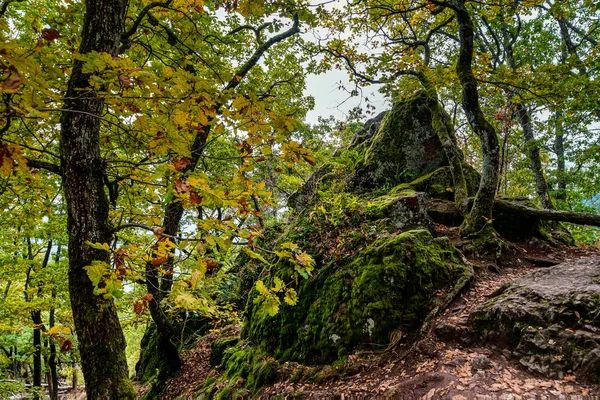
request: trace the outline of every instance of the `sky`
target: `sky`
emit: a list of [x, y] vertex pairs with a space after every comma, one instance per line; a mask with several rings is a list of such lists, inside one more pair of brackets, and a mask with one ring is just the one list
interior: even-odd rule
[[[306, 121], [311, 124], [317, 123], [319, 116], [326, 117], [333, 115], [336, 119], [341, 120], [346, 119], [348, 111], [357, 106], [366, 107], [365, 99], [360, 96], [349, 98], [349, 94], [345, 91], [339, 89], [340, 84], [351, 88], [348, 77], [347, 72], [339, 70], [331, 70], [324, 74], [318, 75], [309, 75], [306, 80], [307, 88], [305, 95], [312, 95], [315, 100], [315, 108], [307, 114]], [[376, 114], [387, 109], [387, 104], [382, 95], [377, 92], [377, 87], [373, 86], [363, 92], [363, 97], [368, 97], [370, 103], [376, 107]]]

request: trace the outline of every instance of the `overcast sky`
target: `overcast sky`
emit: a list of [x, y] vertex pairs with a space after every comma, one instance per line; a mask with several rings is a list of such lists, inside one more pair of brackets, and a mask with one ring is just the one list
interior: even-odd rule
[[[340, 85], [345, 85], [349, 90], [353, 88], [348, 79], [346, 71], [333, 70], [321, 75], [311, 75], [307, 77], [307, 91], [305, 94], [312, 95], [315, 100], [315, 106], [314, 110], [310, 111], [307, 116], [307, 122], [313, 124], [317, 122], [319, 116], [326, 117], [332, 115], [339, 120], [343, 120], [346, 118], [348, 111], [357, 106], [361, 106], [365, 110], [366, 102], [360, 96], [349, 98], [349, 94], [345, 91], [339, 89]], [[372, 86], [363, 92], [363, 97], [367, 97], [372, 105], [376, 107], [376, 114], [387, 109], [385, 100], [381, 94], [377, 92], [377, 86]]]

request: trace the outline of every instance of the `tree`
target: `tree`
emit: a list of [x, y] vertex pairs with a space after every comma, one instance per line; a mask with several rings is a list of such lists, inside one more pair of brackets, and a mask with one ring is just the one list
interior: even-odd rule
[[[26, 26], [13, 45], [2, 87], [5, 93], [5, 125], [2, 131], [1, 168], [10, 184], [36, 167], [57, 175], [62, 183], [67, 210], [70, 295], [89, 397], [132, 398], [124, 355], [125, 343], [112, 299], [123, 295], [123, 280], [144, 281], [148, 291], [143, 299], [160, 329], [161, 352], [168, 374], [180, 367], [169, 318], [163, 307], [172, 300], [178, 308], [198, 307], [185, 280], [174, 287], [175, 247], [185, 255], [184, 275], [195, 261], [194, 280], [201, 280], [206, 270], [218, 264], [206, 254], [228, 251], [235, 236], [250, 241], [256, 233], [241, 225], [260, 217], [259, 203], [271, 196], [252, 176], [252, 168], [261, 161], [258, 148], [267, 155], [280, 150], [278, 156], [289, 162], [312, 160], [306, 149], [288, 138], [310, 101], [296, 96], [303, 83], [299, 57], [287, 51], [287, 39], [299, 32], [299, 19], [291, 4], [252, 2], [204, 4], [198, 1], [145, 3], [105, 2], [87, 2], [79, 50], [74, 52], [76, 43], [64, 39], [57, 28], [30, 31]], [[231, 148], [228, 155], [241, 162], [234, 168], [224, 169], [233, 181], [226, 182], [211, 170], [220, 161], [210, 162], [221, 151], [208, 150], [215, 145]], [[198, 238], [186, 238], [181, 235], [182, 221], [194, 221], [188, 208], [201, 214]], [[135, 243], [144, 244], [148, 238], [124, 234], [130, 227], [154, 231], [156, 243], [146, 254]], [[73, 53], [73, 68], [41, 68], [51, 54], [68, 57]], [[43, 4], [53, 11], [47, 19], [65, 31], [78, 24], [77, 18], [67, 22], [56, 16], [55, 9], [68, 5]], [[40, 120], [60, 111], [60, 138], [53, 134], [53, 126]], [[279, 20], [264, 21], [264, 15], [280, 11], [282, 16], [292, 18], [288, 27]], [[33, 57], [21, 48], [20, 40], [37, 39]], [[191, 258], [190, 250], [200, 241], [208, 245]], [[63, 98], [65, 104], [59, 109], [46, 106]], [[223, 20], [216, 12], [223, 5], [229, 15]], [[27, 18], [37, 15], [37, 10], [24, 6]], [[26, 146], [29, 137], [39, 141], [40, 147]], [[30, 118], [37, 122], [33, 128], [23, 122]], [[219, 218], [205, 218], [215, 209]]]

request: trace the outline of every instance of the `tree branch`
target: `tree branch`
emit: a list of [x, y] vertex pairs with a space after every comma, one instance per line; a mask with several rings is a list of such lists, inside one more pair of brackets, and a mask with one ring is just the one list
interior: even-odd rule
[[153, 9], [159, 7], [167, 7], [173, 0], [167, 0], [163, 2], [153, 2], [147, 5], [141, 12], [135, 20], [133, 24], [129, 30], [121, 34], [121, 41], [122, 45], [121, 52], [123, 52], [130, 44], [129, 38], [135, 34], [140, 25], [143, 20], [149, 13]]
[[264, 53], [272, 46], [300, 32], [299, 27], [299, 20], [296, 13], [293, 17], [293, 24], [291, 28], [279, 34], [274, 36], [258, 47], [253, 54], [236, 72], [225, 88], [225, 90], [232, 89], [238, 86], [241, 80], [240, 78], [244, 78], [247, 74], [258, 62]]

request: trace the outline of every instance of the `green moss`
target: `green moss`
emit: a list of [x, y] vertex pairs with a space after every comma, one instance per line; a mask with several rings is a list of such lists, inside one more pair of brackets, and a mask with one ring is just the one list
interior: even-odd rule
[[213, 367], [220, 365], [222, 361], [224, 355], [224, 351], [236, 345], [239, 341], [239, 337], [235, 336], [218, 339], [211, 343], [211, 347], [210, 364]]
[[388, 344], [390, 332], [396, 329], [411, 332], [418, 328], [435, 304], [437, 291], [447, 289], [463, 276], [466, 270], [459, 254], [447, 240], [434, 239], [427, 230], [416, 230], [388, 236], [378, 240], [345, 262], [330, 265], [317, 271], [314, 277], [299, 284], [299, 304], [293, 307], [284, 307], [275, 317], [267, 316], [256, 309], [251, 297], [246, 311], [248, 320], [243, 329], [243, 334], [265, 351], [283, 360], [294, 360], [306, 363], [326, 363], [348, 354], [358, 348], [365, 346], [379, 348]]

